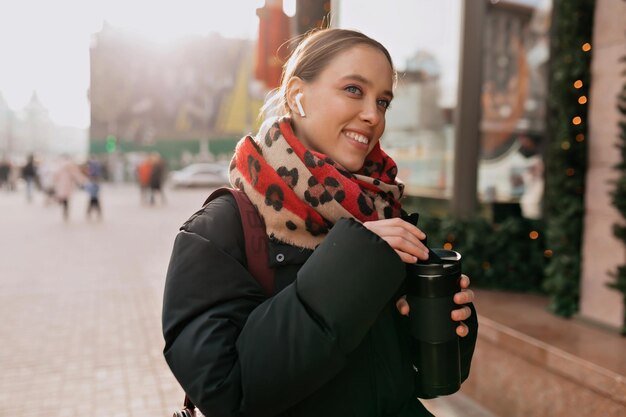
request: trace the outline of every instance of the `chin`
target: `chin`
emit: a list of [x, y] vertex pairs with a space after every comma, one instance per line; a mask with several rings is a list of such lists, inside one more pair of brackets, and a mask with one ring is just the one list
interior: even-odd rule
[[339, 163], [346, 168], [349, 172], [354, 173], [360, 171], [363, 166], [364, 162], [365, 161], [361, 161], [357, 162], [348, 162], [344, 163], [340, 162]]

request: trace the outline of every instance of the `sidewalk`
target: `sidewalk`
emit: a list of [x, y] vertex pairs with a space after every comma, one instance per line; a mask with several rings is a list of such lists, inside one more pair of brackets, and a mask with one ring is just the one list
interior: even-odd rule
[[[131, 186], [114, 186], [106, 184], [102, 191], [103, 222], [86, 221], [87, 196], [79, 192], [71, 202], [69, 223], [62, 222], [60, 206], [45, 206], [39, 193], [32, 204], [26, 204], [25, 194], [0, 192], [0, 341], [0, 416], [23, 417], [144, 417], [169, 416], [182, 405], [183, 393], [163, 360], [160, 316], [163, 284], [173, 240], [180, 224], [202, 204], [208, 190], [168, 190], [168, 205], [149, 207], [139, 205], [139, 190]], [[427, 402], [437, 417], [494, 417], [462, 394]]]
[[163, 282], [173, 239], [179, 225], [203, 200], [204, 192], [178, 193], [169, 207], [140, 207], [138, 191], [134, 188], [105, 186], [102, 193], [104, 219], [101, 223], [85, 221], [86, 195], [79, 192], [71, 202], [71, 215], [68, 224], [62, 221], [60, 208], [55, 205], [44, 208], [41, 194], [29, 205], [22, 194], [0, 193], [1, 260], [0, 265], [0, 335], [3, 345], [0, 352], [0, 416], [66, 417], [73, 416], [169, 416], [182, 402], [183, 394], [166, 366], [161, 353], [163, 343], [160, 328], [160, 313]]

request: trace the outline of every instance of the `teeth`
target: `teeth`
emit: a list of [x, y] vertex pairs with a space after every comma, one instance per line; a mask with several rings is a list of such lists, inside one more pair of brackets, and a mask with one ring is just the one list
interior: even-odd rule
[[358, 134], [354, 132], [349, 131], [345, 133], [346, 135], [347, 136], [355, 140], [360, 143], [367, 144], [369, 143], [369, 141], [365, 136]]

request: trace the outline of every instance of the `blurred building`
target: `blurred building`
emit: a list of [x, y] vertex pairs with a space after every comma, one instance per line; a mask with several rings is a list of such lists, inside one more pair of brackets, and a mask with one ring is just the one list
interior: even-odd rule
[[409, 186], [406, 192], [413, 193], [418, 192], [427, 193], [433, 185], [444, 189], [447, 178], [451, 177], [452, 164], [446, 163], [451, 157], [450, 153], [452, 137], [452, 128], [451, 111], [445, 111], [440, 107], [441, 91], [440, 81], [441, 67], [435, 56], [426, 50], [419, 50], [407, 60], [394, 92], [393, 110], [388, 112], [386, 118], [387, 123], [382, 144], [387, 152], [393, 155], [399, 169], [399, 175]]
[[27, 155], [32, 153], [41, 157], [65, 154], [81, 157], [86, 156], [88, 146], [86, 129], [61, 126], [55, 123], [50, 117], [47, 109], [36, 94], [34, 92], [29, 102], [23, 109], [15, 111], [9, 108], [0, 93], [0, 156], [5, 156], [20, 162], [25, 160]]
[[244, 39], [226, 39], [215, 33], [205, 37], [192, 36], [167, 45], [153, 43], [105, 23], [101, 31], [93, 36], [90, 52], [91, 76], [89, 95], [91, 110], [91, 124], [89, 132], [90, 152], [99, 153], [158, 151], [175, 164], [186, 155], [200, 155], [231, 154], [239, 137], [256, 130], [259, 124], [258, 113], [268, 90], [277, 86], [284, 61], [290, 51], [289, 47], [278, 48], [296, 33], [301, 33], [322, 23], [330, 9], [330, 1], [298, 0], [296, 20], [291, 19], [284, 13], [282, 0], [267, 0], [264, 6], [257, 10], [260, 22], [259, 41]]
[[226, 39], [215, 33], [205, 36], [191, 36], [166, 45], [156, 44], [105, 24], [101, 31], [94, 35], [90, 52], [91, 64], [91, 80], [89, 92], [91, 107], [91, 125], [89, 134], [92, 152], [104, 152], [106, 148], [127, 151], [157, 149], [169, 157], [177, 157], [183, 151], [198, 153], [206, 146], [205, 151], [216, 153], [232, 151], [235, 141], [255, 127], [256, 118], [264, 93], [251, 76], [252, 72], [251, 58], [256, 44], [248, 39]]

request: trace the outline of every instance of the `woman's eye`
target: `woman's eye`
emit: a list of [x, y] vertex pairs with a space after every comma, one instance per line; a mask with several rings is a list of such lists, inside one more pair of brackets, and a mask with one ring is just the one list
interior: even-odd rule
[[389, 109], [390, 105], [391, 104], [389, 100], [383, 99], [381, 99], [377, 101], [378, 106], [379, 106], [384, 109]]
[[361, 89], [359, 87], [350, 85], [352, 86], [346, 86], [345, 90], [350, 93], [355, 94], [361, 95], [362, 93]]

